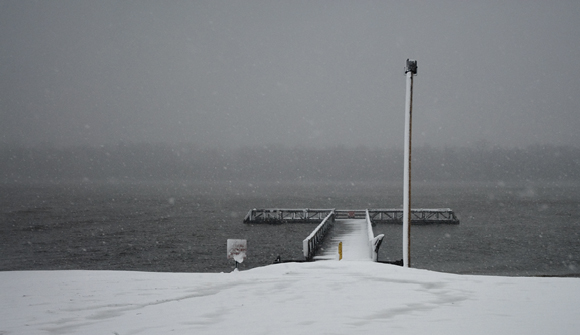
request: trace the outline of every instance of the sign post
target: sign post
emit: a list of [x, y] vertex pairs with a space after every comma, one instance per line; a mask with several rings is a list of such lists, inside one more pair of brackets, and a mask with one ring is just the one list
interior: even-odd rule
[[241, 239], [227, 239], [227, 259], [231, 259], [235, 260], [235, 269], [238, 270], [238, 264], [243, 262], [246, 257], [247, 247], [247, 240]]
[[407, 59], [405, 68], [406, 82], [406, 94], [405, 117], [404, 170], [404, 187], [403, 220], [403, 267], [410, 267], [410, 231], [411, 227], [410, 216], [411, 180], [411, 145], [412, 123], [413, 76], [417, 74], [417, 60]]

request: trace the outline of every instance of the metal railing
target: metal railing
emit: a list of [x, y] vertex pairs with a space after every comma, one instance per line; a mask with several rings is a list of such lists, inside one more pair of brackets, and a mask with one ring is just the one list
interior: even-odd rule
[[[411, 214], [410, 219], [413, 224], [459, 224], [459, 220], [453, 211], [448, 208], [439, 208], [437, 209], [411, 209]], [[403, 213], [402, 209], [370, 209], [369, 212], [371, 221], [375, 223], [402, 223], [403, 219]]]
[[[396, 223], [401, 224], [403, 220], [403, 213], [402, 209], [370, 209], [366, 210], [346, 209], [310, 209], [265, 208], [261, 209], [250, 209], [244, 219], [244, 223], [268, 223], [272, 224], [289, 223], [319, 223], [331, 212], [333, 211], [336, 219], [363, 219], [368, 214], [372, 223]], [[453, 211], [448, 208], [440, 208], [436, 209], [411, 209], [411, 222], [414, 224], [459, 224], [459, 220]]]
[[365, 211], [365, 218], [367, 226], [368, 240], [368, 244], [370, 255], [371, 260], [375, 262], [378, 261], [378, 251], [384, 237], [384, 234], [380, 234], [375, 237], [373, 231], [371, 219], [368, 208]]
[[243, 223], [268, 223], [272, 224], [287, 223], [319, 223], [330, 213], [334, 211], [334, 209], [311, 209], [307, 208], [301, 209], [273, 208], [264, 208], [260, 209], [253, 209], [249, 210], [244, 219]]
[[312, 232], [308, 237], [303, 240], [303, 253], [306, 260], [311, 261], [315, 254], [316, 250], [322, 242], [326, 234], [330, 228], [334, 220], [334, 211], [332, 210], [316, 228]]

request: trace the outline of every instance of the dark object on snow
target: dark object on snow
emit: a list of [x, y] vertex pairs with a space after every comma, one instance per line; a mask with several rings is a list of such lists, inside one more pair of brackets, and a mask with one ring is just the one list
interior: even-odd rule
[[389, 264], [401, 266], [403, 266], [403, 260], [401, 259], [402, 260], [388, 261], [377, 261], [378, 263]]
[[276, 259], [273, 262], [273, 264], [283, 263], [300, 262], [309, 262], [306, 260], [282, 260], [279, 254]]

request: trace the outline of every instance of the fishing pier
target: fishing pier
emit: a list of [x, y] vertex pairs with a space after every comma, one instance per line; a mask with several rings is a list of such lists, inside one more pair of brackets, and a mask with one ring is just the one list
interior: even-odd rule
[[[306, 208], [300, 209], [265, 208], [263, 209], [250, 209], [242, 222], [250, 224], [273, 224], [306, 223], [318, 224], [315, 229], [303, 241], [303, 254], [307, 261], [327, 259], [336, 259], [337, 254], [343, 255], [340, 249], [341, 242], [349, 244], [348, 252], [344, 253], [344, 259], [377, 261], [378, 251], [384, 235], [374, 236], [373, 226], [379, 223], [388, 223], [403, 224], [403, 210], [399, 209], [312, 209]], [[451, 209], [411, 209], [411, 223], [416, 224], [459, 224], [459, 220]], [[333, 248], [321, 252], [320, 247], [327, 238], [331, 239]], [[329, 234], [332, 229], [333, 233]]]

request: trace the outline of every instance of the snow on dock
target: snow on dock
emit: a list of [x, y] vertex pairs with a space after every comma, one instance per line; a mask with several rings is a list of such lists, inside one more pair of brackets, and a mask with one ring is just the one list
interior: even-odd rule
[[[378, 256], [378, 252], [383, 236], [374, 236], [372, 226], [377, 223], [402, 223], [403, 213], [401, 209], [366, 209], [362, 210], [340, 209], [311, 209], [265, 208], [263, 209], [251, 209], [244, 218], [243, 223], [265, 223], [272, 224], [295, 223], [315, 223], [319, 224], [303, 242], [303, 252], [306, 260], [313, 260], [334, 259], [338, 254], [338, 245], [341, 241], [347, 247], [345, 259], [370, 259], [376, 261]], [[413, 209], [411, 213], [411, 221], [415, 224], [442, 224], [447, 223], [458, 224], [459, 221], [452, 210], [447, 208], [439, 209]], [[326, 241], [326, 235], [329, 231], [333, 236]]]
[[355, 260], [368, 261], [372, 260], [368, 245], [369, 243], [366, 221], [365, 219], [350, 219], [345, 220], [335, 220], [333, 227], [322, 246], [318, 256], [314, 256], [314, 260], [333, 260], [338, 259], [338, 245], [342, 242], [342, 250], [343, 260]]

